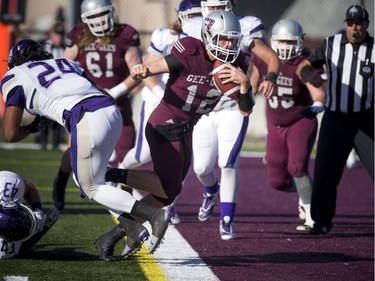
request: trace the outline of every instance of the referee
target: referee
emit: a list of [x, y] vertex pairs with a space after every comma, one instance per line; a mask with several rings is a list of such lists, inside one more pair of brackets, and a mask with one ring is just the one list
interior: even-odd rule
[[326, 87], [325, 110], [322, 120], [319, 134], [314, 172], [311, 211], [312, 217], [315, 223], [309, 234], [327, 234], [333, 226], [332, 221], [335, 216], [337, 187], [340, 181], [347, 158], [353, 146], [370, 176], [374, 181], [374, 60], [375, 56], [374, 49], [374, 39], [367, 31], [369, 24], [369, 15], [365, 8], [359, 5], [352, 5], [346, 10], [345, 30], [341, 33], [326, 38], [311, 56], [300, 64], [296, 72], [302, 80], [315, 86], [320, 86], [323, 82], [320, 76], [315, 73], [313, 68], [320, 68], [325, 64], [328, 78]]

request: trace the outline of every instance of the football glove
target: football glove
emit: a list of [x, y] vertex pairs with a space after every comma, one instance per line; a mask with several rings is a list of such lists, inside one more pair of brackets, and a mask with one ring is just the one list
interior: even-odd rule
[[43, 211], [41, 209], [37, 209], [32, 213], [34, 213], [36, 220], [36, 231], [37, 233], [41, 232], [44, 228], [44, 226]]
[[312, 119], [316, 117], [318, 113], [322, 112], [324, 109], [323, 105], [321, 102], [317, 101], [313, 103], [313, 105], [306, 107], [301, 111], [301, 114], [305, 117], [309, 119]]
[[49, 209], [46, 214], [46, 218], [44, 222], [44, 226], [49, 228], [53, 226], [59, 218], [59, 212], [57, 208], [51, 208], [53, 209]]
[[45, 130], [50, 124], [51, 122], [52, 121], [46, 118], [41, 116], [37, 116], [32, 123], [27, 126], [29, 129], [31, 134], [32, 133], [36, 133]]

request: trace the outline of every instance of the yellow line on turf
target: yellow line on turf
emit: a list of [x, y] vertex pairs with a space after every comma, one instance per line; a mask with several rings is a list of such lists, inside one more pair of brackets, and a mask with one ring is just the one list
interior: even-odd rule
[[149, 254], [145, 245], [143, 245], [141, 249], [135, 256], [140, 266], [144, 272], [146, 276], [149, 281], [167, 281], [168, 279], [157, 262], [153, 256], [153, 255]]
[[[137, 260], [139, 265], [143, 271], [145, 275], [149, 281], [168, 281], [168, 279], [157, 262], [153, 256], [153, 255], [149, 254], [146, 246], [144, 245], [143, 244], [139, 252], [135, 254], [134, 258]], [[118, 223], [117, 219], [113, 216], [111, 216], [113, 220], [116, 224]], [[122, 239], [126, 239], [125, 237]]]
[[[153, 255], [149, 254], [146, 246], [144, 244], [141, 249], [138, 253], [136, 253], [134, 257], [137, 259], [138, 263], [144, 272], [145, 275], [149, 281], [168, 281], [167, 277], [164, 273], [156, 260]], [[47, 191], [53, 190], [50, 188], [52, 187], [43, 186], [37, 188], [40, 190]], [[78, 189], [67, 189], [66, 192], [78, 193], [80, 189], [76, 188]], [[117, 219], [113, 216], [111, 216], [116, 225], [118, 223]]]

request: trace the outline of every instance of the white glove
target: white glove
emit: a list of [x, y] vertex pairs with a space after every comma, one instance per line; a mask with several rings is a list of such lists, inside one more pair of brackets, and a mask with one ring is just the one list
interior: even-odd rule
[[41, 209], [37, 209], [33, 212], [36, 219], [36, 231], [37, 233], [41, 232], [44, 228], [44, 226], [43, 211]]

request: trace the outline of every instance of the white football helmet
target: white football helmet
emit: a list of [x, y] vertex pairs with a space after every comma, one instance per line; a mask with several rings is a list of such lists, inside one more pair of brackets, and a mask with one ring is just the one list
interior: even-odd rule
[[112, 4], [110, 0], [84, 0], [81, 5], [81, 18], [83, 22], [87, 24], [92, 34], [98, 37], [102, 37], [108, 34], [113, 30], [114, 22], [113, 17], [114, 9]]
[[230, 12], [233, 10], [233, 4], [232, 6], [233, 0], [229, 1], [229, 0], [220, 1], [216, 0], [204, 0], [206, 1], [201, 1], [202, 13], [202, 14], [204, 17], [208, 15], [208, 14], [214, 10], [212, 10], [213, 8], [211, 7], [216, 7], [215, 11], [216, 10], [222, 10]]
[[183, 27], [184, 25], [191, 17], [202, 16], [201, 11], [200, 0], [182, 0], [180, 4], [177, 11], [177, 15], [181, 25]]
[[300, 24], [296, 21], [292, 19], [282, 19], [277, 22], [272, 29], [271, 44], [272, 49], [276, 52], [281, 60], [289, 60], [294, 58], [300, 55], [302, 51], [302, 46], [304, 34], [303, 30]]
[[[202, 38], [206, 48], [210, 54], [218, 60], [231, 63], [235, 61], [240, 51], [240, 45], [242, 37], [241, 32], [241, 27], [239, 22], [237, 18], [233, 13], [221, 10], [210, 12], [204, 19], [202, 26]], [[219, 46], [219, 41], [222, 39], [227, 39], [231, 39], [232, 45], [231, 49], [226, 49]]]

